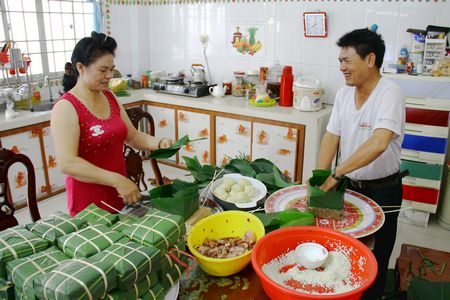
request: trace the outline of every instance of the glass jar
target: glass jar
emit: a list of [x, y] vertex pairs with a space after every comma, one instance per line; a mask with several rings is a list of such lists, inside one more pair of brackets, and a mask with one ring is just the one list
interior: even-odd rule
[[247, 74], [245, 86], [246, 91], [247, 90], [249, 90], [249, 97], [254, 97], [256, 93], [256, 87], [259, 83], [259, 72], [257, 71], [248, 71]]
[[231, 95], [232, 93], [232, 85], [231, 81], [223, 81], [223, 88], [224, 86], [226, 93], [225, 91], [225, 95]]
[[280, 97], [279, 96], [280, 88], [281, 76], [283, 71], [283, 67], [278, 60], [277, 60], [272, 67], [269, 68], [268, 74], [267, 87], [269, 94], [269, 95], [272, 99]]
[[234, 72], [234, 79], [232, 82], [232, 95], [236, 97], [244, 97], [245, 95], [245, 72], [241, 72], [238, 71]]

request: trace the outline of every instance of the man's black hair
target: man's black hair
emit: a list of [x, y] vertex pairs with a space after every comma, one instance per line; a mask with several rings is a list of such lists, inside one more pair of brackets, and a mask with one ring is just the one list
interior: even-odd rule
[[102, 33], [98, 33], [92, 30], [91, 36], [82, 38], [76, 45], [73, 51], [71, 58], [72, 66], [73, 64], [74, 73], [78, 76], [78, 71], [76, 68], [77, 63], [79, 62], [85, 66], [88, 66], [96, 61], [97, 59], [105, 54], [111, 54], [114, 56], [117, 45], [116, 41], [113, 38]]
[[383, 63], [384, 56], [385, 52], [385, 44], [383, 40], [381, 35], [366, 28], [357, 29], [347, 33], [343, 36], [337, 41], [337, 45], [342, 48], [347, 47], [353, 47], [359, 56], [363, 59], [371, 53], [375, 53], [376, 59], [375, 63], [379, 70]]

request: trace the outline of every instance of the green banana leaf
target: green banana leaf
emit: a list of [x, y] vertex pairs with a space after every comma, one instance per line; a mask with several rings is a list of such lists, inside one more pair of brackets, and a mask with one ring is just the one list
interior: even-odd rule
[[189, 139], [188, 135], [186, 135], [174, 143], [168, 148], [161, 149], [157, 149], [151, 152], [149, 157], [155, 159], [166, 159], [171, 157], [177, 153], [181, 147], [185, 146], [186, 144], [191, 143], [197, 141], [207, 139], [205, 138], [200, 138], [192, 140]]
[[283, 211], [274, 213], [254, 213], [261, 221], [265, 227], [266, 233], [277, 229], [292, 226], [309, 226], [314, 225], [314, 218], [313, 214], [307, 212], [303, 212], [295, 209], [291, 209]]
[[182, 216], [186, 221], [199, 207], [199, 188], [197, 184], [179, 180], [175, 180], [172, 184], [165, 185], [157, 187], [149, 191], [152, 204], [153, 207], [165, 212]]
[[[183, 158], [189, 171], [190, 171], [195, 180], [195, 183], [198, 184], [199, 188], [203, 188], [207, 186], [210, 181], [214, 178], [214, 174], [220, 173], [221, 168], [213, 166], [207, 164], [201, 165], [197, 157], [192, 158], [185, 156], [181, 158]], [[221, 178], [223, 174], [221, 174], [215, 179]]]

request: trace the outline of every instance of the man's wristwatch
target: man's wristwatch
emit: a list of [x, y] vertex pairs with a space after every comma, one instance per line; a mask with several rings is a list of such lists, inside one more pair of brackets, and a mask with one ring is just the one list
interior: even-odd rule
[[334, 169], [332, 170], [330, 176], [337, 181], [342, 181], [340, 180], [344, 179], [344, 176], [340, 177], [336, 175], [336, 168], [332, 168]]

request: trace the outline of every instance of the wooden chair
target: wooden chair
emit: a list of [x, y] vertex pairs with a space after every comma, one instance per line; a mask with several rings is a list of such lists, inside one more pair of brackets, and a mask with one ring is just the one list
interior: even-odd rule
[[[147, 186], [144, 179], [143, 163], [142, 158], [139, 152], [130, 147], [126, 145], [124, 147], [124, 155], [126, 162], [126, 166], [127, 176], [138, 186], [140, 191], [142, 191], [140, 186], [141, 182], [144, 187], [144, 190], [147, 190]], [[139, 124], [141, 120], [147, 120], [148, 129], [150, 135], [155, 136], [155, 128], [154, 121], [150, 113], [144, 111], [139, 107], [133, 107], [126, 109], [127, 114], [135, 128], [139, 129]], [[160, 170], [156, 160], [154, 159], [150, 159], [151, 166], [153, 170], [155, 176], [155, 180], [157, 185], [163, 185], [164, 181]]]
[[8, 194], [9, 188], [8, 175], [8, 171], [11, 166], [12, 165], [17, 162], [24, 164], [27, 170], [28, 178], [28, 196], [27, 203], [33, 223], [41, 218], [38, 208], [36, 198], [36, 184], [34, 167], [30, 159], [25, 155], [21, 154], [17, 154], [5, 148], [1, 148], [0, 151], [0, 230], [2, 230], [18, 225], [18, 220], [14, 217], [15, 209], [11, 196]]

